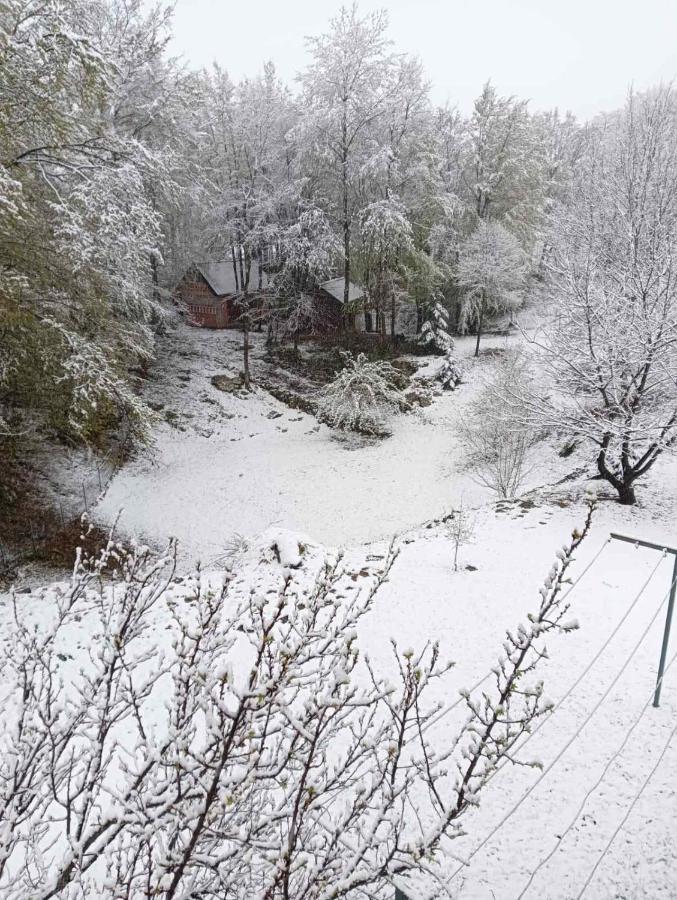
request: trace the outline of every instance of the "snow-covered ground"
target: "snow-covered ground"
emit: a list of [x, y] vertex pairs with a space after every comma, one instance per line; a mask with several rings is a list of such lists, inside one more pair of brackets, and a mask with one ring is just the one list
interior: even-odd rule
[[[497, 504], [463, 472], [454, 426], [492, 360], [471, 361], [471, 342], [459, 341], [459, 353], [467, 359], [467, 384], [415, 415], [399, 417], [391, 439], [361, 446], [338, 441], [309, 415], [291, 410], [261, 390], [246, 398], [219, 392], [209, 383], [213, 374], [237, 371], [239, 339], [237, 334], [186, 330], [176, 336], [171, 365], [157, 367], [148, 397], [161, 409], [153, 454], [142, 454], [115, 477], [95, 515], [110, 523], [122, 508], [121, 528], [158, 543], [175, 534], [184, 548], [185, 564], [198, 557], [208, 564], [222, 554], [225, 542], [236, 532], [252, 537], [271, 527], [302, 532], [319, 544], [349, 546], [348, 557], [357, 567], [369, 556], [382, 554], [395, 533], [400, 551], [391, 576], [361, 628], [360, 643], [382, 671], [393, 665], [390, 638], [415, 647], [439, 639], [443, 657], [457, 661], [440, 701], [449, 702], [460, 688], [472, 686], [495, 663], [506, 628], [514, 628], [537, 603], [537, 591], [557, 549], [584, 517], [584, 480], [544, 489], [578, 466], [582, 459], [562, 460], [553, 454], [530, 476], [533, 489], [521, 503]], [[574, 578], [600, 553], [570, 598], [581, 629], [555, 640], [542, 671], [547, 693], [555, 702], [564, 697], [604, 646], [598, 659], [532, 740], [523, 758], [542, 760], [546, 775], [532, 768], [507, 767], [485, 788], [480, 807], [465, 819], [466, 834], [453, 849], [469, 863], [457, 874], [454, 859], [447, 865], [448, 895], [466, 900], [517, 900], [539, 862], [563, 841], [535, 877], [524, 897], [569, 900], [579, 893], [666, 744], [677, 717], [677, 663], [666, 675], [661, 709], [646, 708], [655, 678], [672, 562], [658, 553], [607, 540], [611, 530], [677, 545], [677, 473], [673, 462], [663, 461], [639, 492], [640, 506], [627, 510], [610, 501], [600, 503], [590, 537], [579, 551]], [[677, 741], [676, 737], [601, 863], [584, 897], [610, 900], [677, 897], [677, 850], [671, 832], [677, 811]], [[444, 525], [432, 522], [461, 501], [474, 509], [475, 537], [461, 552], [461, 569], [453, 571], [452, 547]], [[435, 741], [447, 742], [463, 716], [461, 706], [435, 726]], [[534, 790], [477, 853], [472, 853], [532, 785]], [[653, 577], [613, 639], [606, 643], [654, 568]], [[654, 615], [644, 640], [633, 650]]]
[[[391, 439], [364, 444], [338, 439], [312, 416], [289, 408], [261, 389], [252, 396], [227, 395], [210, 385], [211, 376], [223, 372], [237, 373], [241, 365], [239, 336], [231, 332], [207, 332], [184, 328], [175, 338], [173, 359], [169, 365], [158, 364], [149, 394], [171, 420], [162, 422], [156, 430], [153, 455], [143, 454], [114, 478], [96, 515], [109, 523], [121, 512], [121, 528], [154, 539], [177, 536], [186, 555], [207, 562], [221, 552], [224, 544], [235, 532], [253, 536], [272, 526], [299, 531], [327, 545], [356, 545], [390, 536], [438, 516], [460, 502], [475, 506], [491, 496], [467, 477], [460, 465], [455, 424], [476, 388], [473, 338], [459, 340], [459, 353], [466, 358], [467, 382], [454, 393], [447, 393], [417, 414], [397, 417]], [[506, 338], [487, 338], [484, 346], [506, 347]], [[482, 359], [481, 369], [492, 364]], [[175, 355], [177, 343], [183, 356]]]

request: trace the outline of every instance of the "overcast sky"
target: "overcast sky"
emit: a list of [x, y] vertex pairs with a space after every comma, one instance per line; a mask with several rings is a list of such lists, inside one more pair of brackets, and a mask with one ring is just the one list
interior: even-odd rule
[[[440, 104], [449, 101], [467, 112], [484, 81], [490, 77], [501, 92], [531, 99], [532, 108], [568, 108], [582, 118], [620, 105], [631, 82], [639, 89], [677, 76], [677, 0], [447, 0], [390, 0], [359, 3], [362, 12], [386, 6], [390, 13], [391, 35], [397, 49], [420, 56], [432, 85], [432, 99]], [[174, 52], [183, 56], [188, 65], [198, 68], [217, 60], [234, 79], [257, 72], [265, 60], [272, 59], [282, 77], [290, 83], [307, 58], [304, 37], [325, 31], [329, 20], [342, 3], [316, 0], [176, 0]]]

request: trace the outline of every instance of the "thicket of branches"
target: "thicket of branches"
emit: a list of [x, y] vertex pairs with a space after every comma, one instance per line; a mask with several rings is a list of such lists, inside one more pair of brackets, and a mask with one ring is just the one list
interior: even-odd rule
[[569, 545], [559, 552], [528, 621], [507, 633], [492, 685], [477, 698], [466, 694], [467, 718], [459, 733], [435, 752], [427, 726], [440, 708], [427, 702], [429, 685], [440, 680], [452, 691], [449, 667], [436, 643], [417, 651], [393, 646], [397, 678], [390, 684], [360, 655], [357, 629], [396, 562], [392, 554], [377, 570], [361, 573], [362, 590], [341, 557], [327, 557], [284, 536], [252, 549], [254, 564], [227, 573], [219, 583], [197, 574], [174, 582], [174, 546], [159, 556], [140, 546], [125, 550], [113, 539], [99, 558], [78, 560], [70, 586], [54, 590], [29, 609], [15, 597], [14, 619], [1, 660], [3, 718], [0, 730], [0, 896], [9, 900], [32, 898], [204, 897], [283, 898], [390, 897], [397, 874], [435, 875], [439, 852], [458, 833], [465, 811], [478, 802], [484, 784], [548, 706], [536, 671], [550, 636], [572, 629], [562, 591], [572, 557], [583, 536], [576, 531]]

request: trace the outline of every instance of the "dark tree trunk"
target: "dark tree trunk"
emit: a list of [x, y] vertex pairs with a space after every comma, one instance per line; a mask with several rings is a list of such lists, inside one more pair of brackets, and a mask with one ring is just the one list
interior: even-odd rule
[[394, 288], [391, 293], [391, 336], [392, 344], [396, 345], [397, 341], [396, 332], [396, 297]]
[[348, 313], [349, 299], [349, 290], [351, 271], [351, 260], [350, 233], [348, 167], [349, 149], [348, 140], [347, 97], [344, 101], [342, 117], [342, 204], [344, 261], [344, 313]]
[[634, 483], [640, 473], [636, 470], [629, 469], [625, 469], [622, 475], [615, 474], [607, 465], [607, 454], [611, 445], [611, 437], [608, 433], [602, 440], [599, 453], [597, 459], [597, 468], [601, 477], [614, 487], [618, 494], [619, 503], [623, 505], [634, 505], [636, 501]]
[[484, 303], [483, 302], [480, 310], [478, 322], [477, 336], [475, 352], [474, 356], [477, 357], [479, 356], [480, 343], [482, 332], [483, 321], [484, 313]]
[[156, 304], [160, 302], [158, 261], [156, 253], [153, 252], [150, 257], [151, 270], [152, 276], [152, 292], [153, 300]]
[[244, 366], [243, 377], [244, 388], [249, 391], [251, 385], [249, 359], [249, 312], [247, 308], [243, 321], [243, 362]]
[[237, 293], [241, 287], [238, 275], [238, 271], [234, 246], [231, 243], [231, 253], [232, 261], [235, 283], [235, 289]]
[[618, 492], [620, 505], [634, 505], [636, 502], [636, 498], [634, 484], [620, 484], [616, 486]]

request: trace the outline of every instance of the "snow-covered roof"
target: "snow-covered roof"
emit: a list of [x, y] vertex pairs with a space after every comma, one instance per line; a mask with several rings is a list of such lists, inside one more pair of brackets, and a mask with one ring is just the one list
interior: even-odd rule
[[[197, 263], [196, 268], [205, 279], [214, 293], [220, 296], [238, 293], [232, 261]], [[258, 267], [253, 264], [250, 276], [250, 289], [258, 286]], [[268, 283], [267, 275], [263, 271], [263, 286], [267, 287]]]
[[[338, 301], [343, 302], [344, 298], [344, 291], [345, 279], [342, 277], [338, 277], [320, 284], [321, 289], [328, 293]], [[362, 299], [366, 296], [362, 288], [351, 282], [349, 284], [349, 301], [354, 301]]]

